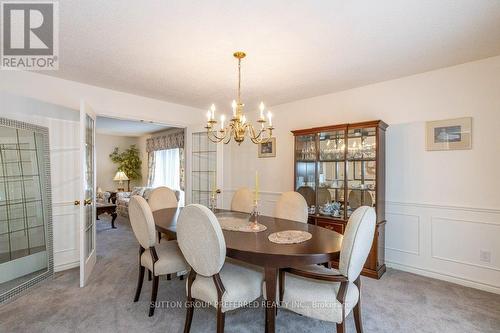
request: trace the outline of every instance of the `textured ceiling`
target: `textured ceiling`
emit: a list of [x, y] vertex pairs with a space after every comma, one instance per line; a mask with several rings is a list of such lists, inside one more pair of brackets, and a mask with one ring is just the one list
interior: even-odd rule
[[236, 78], [236, 63], [232, 57], [233, 50], [245, 50], [248, 56], [243, 63], [242, 97], [248, 108], [253, 109], [261, 99], [269, 105], [274, 105], [467, 62], [500, 54], [500, 0], [435, 0], [333, 1], [305, 0], [301, 1], [277, 0], [186, 1], [60, 0], [60, 71], [42, 73], [85, 83], [206, 109], [212, 102], [227, 109], [235, 96]]
[[143, 135], [168, 129], [169, 127], [162, 125], [155, 124], [147, 122], [123, 120], [119, 119], [104, 117], [97, 117], [96, 126], [96, 132], [102, 134], [112, 135], [127, 136], [138, 137]]

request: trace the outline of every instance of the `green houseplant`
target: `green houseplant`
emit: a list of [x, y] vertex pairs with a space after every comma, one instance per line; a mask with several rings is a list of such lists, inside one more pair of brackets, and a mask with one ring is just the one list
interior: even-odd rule
[[117, 171], [124, 171], [128, 178], [128, 191], [130, 191], [130, 180], [138, 180], [142, 178], [141, 172], [141, 168], [142, 162], [140, 158], [140, 152], [136, 145], [132, 145], [124, 151], [120, 152], [118, 147], [115, 147], [113, 151], [109, 156], [113, 163], [118, 164]]

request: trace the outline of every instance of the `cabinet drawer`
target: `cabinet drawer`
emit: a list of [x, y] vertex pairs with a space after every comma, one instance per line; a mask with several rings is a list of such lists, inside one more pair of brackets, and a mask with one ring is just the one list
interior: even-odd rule
[[341, 234], [345, 233], [344, 232], [344, 224], [342, 223], [330, 222], [318, 221], [317, 224], [318, 226], [323, 227], [327, 229], [332, 230]]

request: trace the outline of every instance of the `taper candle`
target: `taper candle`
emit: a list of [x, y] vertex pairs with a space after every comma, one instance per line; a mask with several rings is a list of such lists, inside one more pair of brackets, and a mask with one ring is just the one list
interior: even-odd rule
[[258, 201], [259, 199], [259, 184], [258, 171], [256, 171], [255, 176], [255, 201]]

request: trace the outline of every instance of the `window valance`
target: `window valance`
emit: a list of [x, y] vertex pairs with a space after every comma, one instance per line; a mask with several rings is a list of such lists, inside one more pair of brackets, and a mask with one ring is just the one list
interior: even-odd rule
[[157, 135], [147, 139], [146, 144], [146, 149], [147, 153], [155, 151], [179, 148], [184, 148], [184, 129], [174, 129], [172, 130], [168, 130]]

